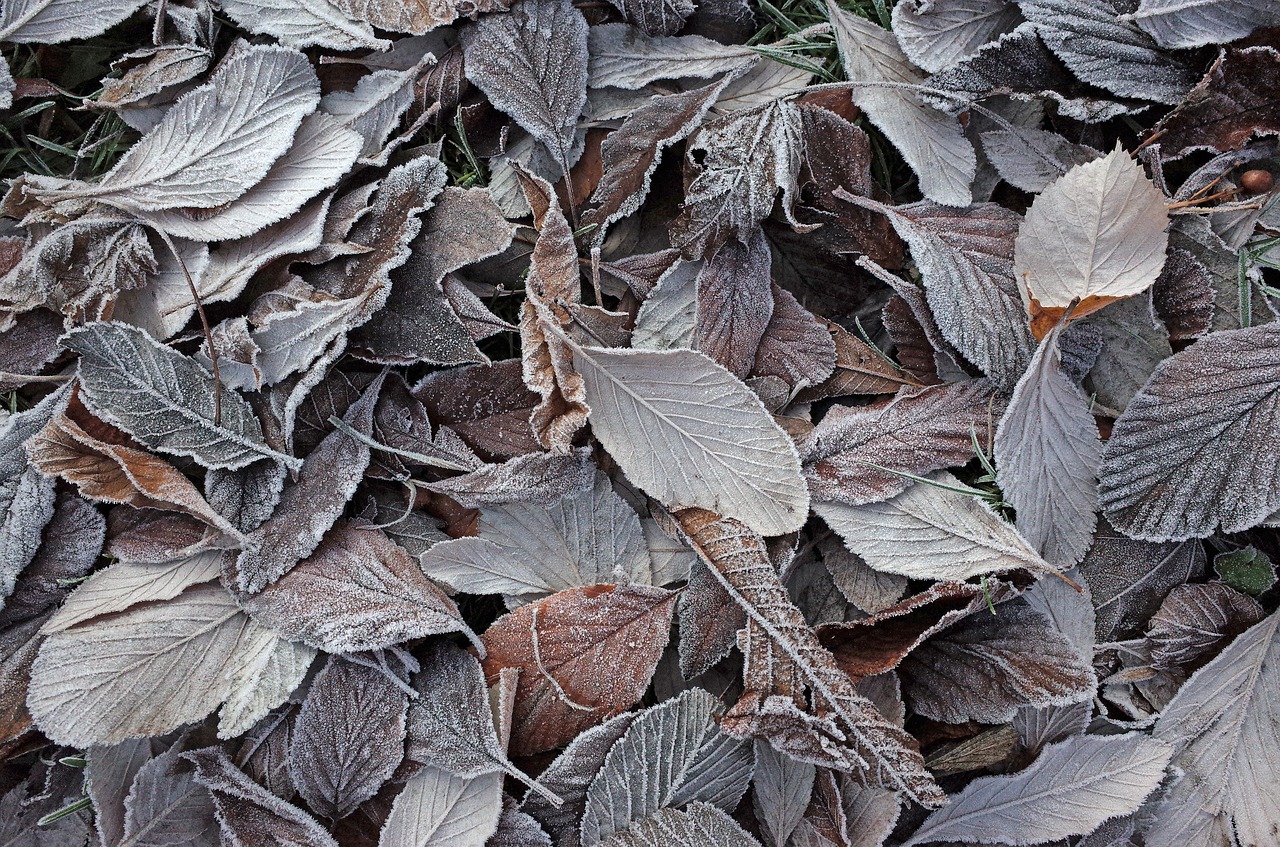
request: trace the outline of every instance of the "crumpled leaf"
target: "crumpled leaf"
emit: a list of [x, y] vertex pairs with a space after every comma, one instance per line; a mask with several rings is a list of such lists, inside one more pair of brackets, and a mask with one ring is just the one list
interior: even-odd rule
[[119, 323], [93, 323], [70, 332], [63, 344], [81, 355], [78, 372], [82, 394], [91, 412], [129, 433], [147, 447], [191, 458], [208, 468], [237, 469], [265, 456], [296, 469], [301, 462], [269, 448], [263, 440], [261, 426], [249, 405], [240, 396], [218, 387], [211, 375], [192, 359], [162, 345], [141, 330]]
[[566, 173], [576, 157], [573, 153], [575, 128], [586, 101], [588, 50], [586, 21], [569, 0], [519, 0], [508, 14], [487, 15], [463, 31], [462, 40], [467, 78], [483, 91], [495, 106], [505, 112], [547, 148]]
[[1261, 480], [1275, 473], [1269, 451], [1261, 447], [1280, 437], [1280, 422], [1273, 413], [1275, 394], [1280, 388], [1280, 323], [1222, 332], [1208, 336], [1163, 362], [1117, 421], [1103, 456], [1099, 497], [1110, 522], [1132, 537], [1155, 541], [1179, 540], [1210, 535], [1220, 524], [1226, 532], [1238, 532], [1259, 524], [1280, 505], [1280, 494]]
[[332, 819], [343, 818], [376, 793], [402, 761], [408, 696], [384, 671], [334, 655], [313, 680], [298, 716], [289, 750], [289, 771], [300, 795], [314, 811]]
[[727, 737], [714, 722], [717, 700], [705, 691], [694, 689], [643, 712], [610, 750], [589, 789], [582, 825], [582, 847], [591, 847], [664, 809], [695, 803], [706, 803], [728, 811], [737, 805], [747, 787], [754, 761], [751, 747], [743, 741]]
[[[610, 350], [573, 345], [574, 364], [583, 379], [593, 432], [636, 485], [666, 505], [694, 505], [717, 509], [725, 515], [737, 518], [763, 534], [774, 535], [797, 529], [807, 516], [808, 494], [799, 475], [799, 462], [790, 440], [768, 416], [759, 400], [728, 372], [702, 354], [690, 350], [650, 351]], [[661, 458], [678, 450], [691, 457], [690, 465], [667, 462]], [[699, 405], [695, 415], [685, 410], [695, 396]]]
[[835, 30], [836, 41], [846, 76], [853, 84], [852, 99], [896, 147], [918, 176], [922, 193], [931, 201], [948, 206], [968, 206], [972, 199], [970, 189], [976, 170], [976, 154], [958, 121], [923, 104], [914, 92], [889, 88], [859, 87], [858, 82], [919, 85], [924, 79], [910, 64], [891, 33], [874, 23], [828, 2], [827, 11]]
[[1279, 755], [1275, 735], [1268, 727], [1275, 725], [1280, 679], [1276, 672], [1277, 629], [1280, 614], [1273, 613], [1236, 638], [1226, 649], [1189, 679], [1165, 708], [1156, 724], [1154, 738], [1175, 747], [1172, 765], [1185, 771], [1183, 777], [1165, 794], [1155, 811], [1155, 821], [1144, 837], [1148, 847], [1181, 847], [1185, 845], [1224, 847], [1229, 844], [1264, 845], [1272, 838], [1277, 818], [1274, 763]]
[[525, 755], [554, 748], [634, 704], [643, 694], [666, 642], [677, 594], [653, 587], [604, 585], [562, 592], [519, 608], [497, 620], [481, 637], [487, 654], [483, 664], [490, 685], [504, 668], [521, 668], [516, 694], [511, 749], [513, 755]]
[[1015, 775], [980, 777], [954, 798], [950, 805], [934, 813], [903, 846], [961, 839], [975, 843], [1028, 845], [1090, 832], [1109, 819], [1134, 812], [1162, 780], [1173, 752], [1169, 745], [1135, 732], [1119, 736], [1077, 736], [1046, 747], [1032, 765]]
[[1014, 275], [1025, 287], [1034, 327], [1040, 337], [1076, 302], [1072, 317], [1081, 317], [1119, 298], [1138, 293], [1154, 283], [1163, 265], [1168, 236], [1165, 230], [1169, 222], [1164, 198], [1147, 177], [1140, 166], [1118, 147], [1105, 158], [1072, 168], [1036, 198], [1024, 219], [1015, 242]]

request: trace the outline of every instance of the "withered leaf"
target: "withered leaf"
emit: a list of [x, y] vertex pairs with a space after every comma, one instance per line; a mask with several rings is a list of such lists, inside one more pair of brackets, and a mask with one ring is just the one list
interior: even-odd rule
[[756, 352], [751, 374], [757, 377], [773, 376], [782, 379], [794, 388], [819, 385], [831, 375], [840, 361], [834, 337], [817, 317], [798, 303], [795, 296], [775, 283], [772, 287], [773, 311]]
[[1274, 398], [1280, 387], [1280, 323], [1211, 334], [1163, 362], [1117, 421], [1103, 456], [1099, 496], [1111, 524], [1133, 537], [1160, 542], [1207, 536], [1220, 524], [1228, 533], [1245, 530], [1261, 522], [1280, 505], [1276, 491], [1259, 480], [1273, 473], [1270, 454], [1259, 446], [1272, 443], [1278, 437]]
[[498, 619], [481, 637], [487, 654], [483, 664], [486, 677], [491, 683], [503, 667], [521, 668], [516, 696], [511, 753], [525, 755], [554, 748], [632, 705], [643, 693], [666, 643], [677, 594], [654, 587], [604, 585], [566, 591], [527, 605]]
[[741, 380], [750, 372], [774, 309], [770, 277], [770, 249], [762, 230], [757, 228], [737, 239], [727, 241], [708, 257], [697, 277], [696, 348], [723, 366]]
[[806, 440], [802, 459], [806, 480], [815, 499], [857, 505], [887, 500], [907, 490], [912, 481], [901, 474], [920, 474], [967, 463], [974, 455], [974, 444], [987, 445], [992, 437], [991, 422], [999, 417], [1003, 403], [993, 396], [989, 384], [975, 381], [924, 388], [904, 388], [887, 404], [856, 408], [833, 407]]
[[1256, 46], [1225, 49], [1205, 77], [1179, 106], [1158, 123], [1162, 157], [1177, 158], [1205, 148], [1219, 153], [1240, 149], [1253, 135], [1274, 135], [1280, 133], [1280, 108], [1262, 95], [1257, 81], [1275, 78], [1280, 71], [1280, 56], [1273, 47]]
[[359, 521], [340, 521], [328, 530], [312, 554], [296, 563], [285, 575], [256, 593], [240, 597], [251, 616], [290, 638], [334, 654], [387, 648], [413, 638], [458, 631], [473, 638], [454, 604], [426, 578], [412, 557], [388, 539], [383, 530]]
[[1160, 670], [1187, 669], [1195, 667], [1203, 657], [1213, 654], [1235, 637], [1264, 617], [1263, 609], [1256, 601], [1222, 583], [1214, 583], [1177, 586], [1167, 595], [1158, 612], [1152, 617], [1147, 635], [1153, 666]]
[[331, 819], [343, 818], [376, 793], [401, 762], [406, 728], [407, 694], [382, 670], [334, 655], [313, 680], [297, 718], [289, 754], [290, 773], [300, 795], [314, 811]]

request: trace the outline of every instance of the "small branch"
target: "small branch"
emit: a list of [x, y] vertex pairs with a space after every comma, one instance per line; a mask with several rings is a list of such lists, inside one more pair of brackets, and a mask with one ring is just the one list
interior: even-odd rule
[[210, 326], [200, 297], [193, 280], [181, 256], [169, 235], [162, 230], [155, 229], [174, 257], [187, 283], [201, 322], [209, 352], [212, 373], [215, 383], [214, 410], [214, 426], [220, 426], [222, 385], [219, 371], [218, 356], [213, 340]]

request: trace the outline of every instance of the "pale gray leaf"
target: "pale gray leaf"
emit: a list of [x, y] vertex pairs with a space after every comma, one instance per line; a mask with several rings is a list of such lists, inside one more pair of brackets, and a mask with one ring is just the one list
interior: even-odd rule
[[920, 85], [924, 77], [909, 63], [891, 32], [874, 23], [828, 2], [827, 11], [834, 28], [841, 60], [847, 78], [855, 84], [852, 93], [854, 101], [895, 146], [918, 176], [921, 190], [927, 199], [946, 206], [968, 206], [972, 199], [970, 188], [976, 172], [976, 154], [958, 121], [923, 104], [915, 92], [889, 88], [859, 87], [858, 82]]
[[1122, 412], [1162, 361], [1172, 355], [1168, 332], [1154, 316], [1150, 291], [1110, 304], [1083, 321], [1101, 334], [1102, 348], [1088, 375], [1086, 384], [1099, 404]]
[[1280, 323], [1211, 334], [1163, 362], [1117, 421], [1103, 457], [1100, 491], [1101, 504], [1111, 522], [1131, 537], [1163, 541], [1209, 536], [1220, 524], [1225, 532], [1238, 532], [1259, 524], [1280, 506], [1280, 492], [1270, 483], [1280, 471], [1280, 454], [1268, 447], [1280, 440], [1280, 417], [1275, 399], [1280, 391]]
[[709, 78], [723, 73], [737, 71], [758, 61], [758, 54], [744, 47], [722, 44], [697, 35], [652, 37], [635, 28], [624, 24], [607, 23], [591, 27], [588, 38], [590, 59], [588, 83], [592, 88], [613, 87], [636, 90], [663, 79]]
[[304, 117], [315, 109], [319, 101], [319, 82], [309, 61], [302, 53], [276, 46], [259, 45], [234, 53], [204, 85], [191, 91], [170, 108], [158, 125], [133, 146], [98, 183], [54, 193], [58, 196], [89, 197], [130, 211], [153, 212], [185, 207], [209, 209], [234, 201], [265, 176], [273, 163], [287, 151]]
[[1069, 737], [1084, 734], [1089, 725], [1094, 705], [1087, 700], [1065, 705], [1035, 706], [1021, 706], [1011, 722], [1018, 735], [1022, 747], [1033, 755], [1038, 755], [1045, 745], [1064, 740]]
[[286, 469], [276, 462], [262, 460], [233, 471], [211, 470], [205, 474], [205, 494], [209, 504], [240, 531], [246, 534], [254, 531], [271, 515], [279, 501], [287, 474]]
[[1058, 346], [1062, 331], [1056, 329], [1043, 339], [1025, 375], [1019, 380], [996, 432], [994, 451], [998, 484], [1006, 501], [1016, 510], [1018, 531], [1051, 563], [1065, 568], [1079, 563], [1090, 546], [1096, 524], [1097, 498], [1097, 475], [1103, 448], [1088, 400], [1064, 372]]
[[485, 847], [553, 847], [553, 842], [537, 821], [526, 813], [519, 810], [513, 798], [504, 794], [503, 810], [495, 832], [487, 843]]
[[258, 593], [240, 597], [251, 616], [290, 638], [333, 653], [387, 648], [411, 639], [458, 631], [474, 640], [453, 602], [428, 580], [414, 559], [387, 538], [380, 529], [356, 521], [341, 521], [325, 534], [312, 555], [294, 565], [288, 573]]
[[1041, 614], [1077, 651], [1086, 662], [1092, 661], [1097, 641], [1097, 614], [1094, 608], [1092, 595], [1077, 568], [1073, 568], [1062, 574], [1076, 584], [1057, 578], [1041, 579], [1022, 595], [1031, 607]]
[[277, 637], [270, 650], [265, 651], [243, 667], [237, 677], [232, 695], [228, 696], [219, 714], [218, 739], [236, 738], [247, 732], [276, 707], [283, 703], [303, 683], [317, 654], [316, 650], [310, 646]]
[[[82, 394], [95, 413], [126, 431], [147, 447], [192, 458], [207, 468], [237, 469], [263, 457], [270, 458], [296, 469], [301, 462], [270, 449], [263, 440], [261, 427], [250, 405], [238, 395], [218, 387], [211, 375], [192, 359], [166, 347], [139, 329], [115, 322], [91, 324], [72, 331], [63, 339], [66, 346], [80, 354], [79, 373]], [[220, 420], [215, 409], [215, 393], [221, 391]]]
[[909, 579], [903, 575], [887, 573], [873, 569], [846, 547], [839, 538], [832, 536], [819, 542], [818, 549], [837, 589], [847, 601], [868, 614], [875, 614], [896, 604], [901, 599]]
[[1000, 129], [984, 132], [980, 135], [983, 151], [1002, 179], [1017, 188], [1032, 193], [1039, 193], [1073, 166], [1081, 165], [1100, 157], [1102, 153], [1085, 145], [1072, 143], [1056, 133], [1031, 127], [1015, 127], [1011, 129]]
[[488, 464], [468, 473], [423, 486], [450, 496], [468, 509], [524, 501], [545, 506], [555, 502], [570, 492], [587, 490], [593, 484], [597, 470], [592, 461], [590, 448], [576, 448], [566, 455], [553, 453], [531, 453], [520, 455], [499, 464]]
[[212, 747], [187, 753], [183, 756], [196, 766], [195, 778], [208, 789], [213, 798], [218, 820], [222, 827], [225, 845], [264, 847], [339, 847], [333, 837], [309, 814], [279, 798], [253, 780], [235, 766], [222, 749]]
[[980, 575], [1020, 568], [1041, 572], [1054, 570], [1014, 528], [1002, 521], [978, 495], [946, 471], [937, 471], [891, 500], [857, 506], [834, 503], [815, 503], [813, 508], [843, 539], [848, 547], [874, 569], [918, 579], [936, 579], [962, 581]]
[[313, 680], [296, 721], [293, 740], [289, 748], [289, 770], [299, 793], [313, 811], [332, 819], [343, 818], [375, 794], [401, 763], [406, 729], [407, 694], [384, 671], [334, 655]]
[[115, 320], [139, 327], [158, 340], [167, 340], [181, 330], [197, 312], [187, 279], [190, 275], [200, 293], [199, 281], [208, 263], [210, 250], [207, 244], [177, 238], [172, 240], [176, 251], [170, 251], [167, 246], [157, 252], [157, 270], [142, 287], [120, 291], [113, 305], [112, 316]]
[[16, 89], [16, 84], [12, 76], [7, 60], [0, 59], [0, 109], [6, 110], [12, 107], [13, 99], [13, 94]]
[[386, 165], [385, 156], [380, 156], [392, 131], [413, 102], [414, 96], [413, 86], [423, 69], [422, 65], [416, 65], [407, 71], [379, 70], [361, 78], [353, 90], [331, 92], [322, 97], [319, 106], [320, 110], [336, 118], [342, 126], [359, 134], [363, 141], [359, 154], [362, 159], [376, 165]]
[[588, 51], [588, 29], [586, 21], [570, 0], [519, 0], [508, 14], [488, 14], [461, 32], [467, 78], [486, 94], [495, 107], [509, 114], [517, 123], [545, 145], [566, 172], [572, 164], [571, 154], [577, 122], [586, 102]]
[[651, 291], [638, 312], [632, 336], [632, 348], [650, 350], [693, 349], [696, 330], [697, 298], [696, 276], [692, 264], [684, 263], [674, 272], [668, 275]]
[[141, 603], [168, 600], [176, 597], [190, 586], [218, 579], [223, 550], [212, 550], [160, 564], [140, 564], [121, 561], [96, 572], [73, 592], [58, 611], [43, 627], [45, 633], [57, 632], [104, 615], [123, 611]]
[[814, 71], [766, 58], [761, 60], [747, 70], [730, 78], [715, 103], [715, 109], [726, 112], [738, 111], [762, 106], [774, 100], [790, 97], [802, 92], [814, 77]]
[[1275, 612], [1244, 633], [1187, 681], [1161, 714], [1153, 737], [1174, 746], [1173, 765], [1184, 772], [1156, 809], [1156, 820], [1144, 838], [1148, 847], [1228, 847], [1232, 844], [1259, 847], [1273, 843], [1280, 815], [1279, 752], [1274, 728], [1280, 720], [1280, 676], [1277, 672], [1280, 614]]
[[14, 591], [19, 574], [29, 565], [39, 550], [44, 529], [54, 516], [56, 499], [55, 478], [45, 476], [34, 466], [25, 469], [17, 478], [12, 497], [6, 505], [0, 525], [0, 608], [4, 608], [4, 602]]
[[674, 843], [687, 847], [759, 847], [759, 842], [745, 831], [724, 811], [704, 803], [693, 803], [684, 809], [663, 809], [651, 817], [638, 821], [627, 831], [616, 835], [602, 843], [602, 847], [668, 847]]
[[282, 43], [297, 48], [319, 46], [335, 50], [372, 49], [385, 49], [389, 43], [375, 37], [372, 27], [367, 22], [354, 20], [348, 16], [329, 0], [221, 0], [219, 5], [227, 15], [250, 32], [273, 36]]
[[96, 508], [78, 495], [60, 491], [56, 497], [53, 515], [44, 527], [38, 550], [26, 566], [0, 611], [0, 631], [9, 629], [17, 624], [43, 617], [63, 601], [72, 585], [84, 578], [92, 571], [102, 550], [107, 522]]
[[482, 847], [497, 828], [502, 808], [502, 776], [496, 772], [469, 779], [456, 776], [442, 769], [426, 766], [408, 781], [396, 798], [380, 834], [379, 847]]
[[754, 745], [756, 763], [751, 783], [753, 804], [756, 818], [760, 823], [767, 847], [786, 847], [788, 840], [803, 816], [813, 790], [816, 769], [814, 765], [796, 760], [777, 751], [764, 740], [755, 740]]
[[219, 244], [210, 250], [207, 263], [196, 280], [196, 286], [204, 304], [232, 300], [242, 292], [255, 273], [274, 260], [290, 254], [302, 254], [320, 247], [324, 237], [324, 225], [331, 204], [328, 197], [317, 200], [295, 214], [248, 237]]
[[926, 71], [935, 73], [954, 63], [971, 55], [982, 46], [1015, 27], [1022, 19], [1016, 4], [1007, 0], [904, 0], [893, 7], [892, 30], [906, 56], [916, 65]]
[[42, 44], [56, 44], [72, 39], [87, 39], [98, 35], [126, 19], [145, 4], [145, 0], [104, 0], [89, 6], [74, 0], [13, 0], [0, 9], [0, 40], [7, 42]]
[[980, 777], [953, 798], [950, 805], [934, 813], [903, 846], [940, 841], [966, 841], [971, 843], [1028, 845], [1091, 832], [1107, 820], [1136, 811], [1146, 797], [1160, 785], [1173, 752], [1169, 745], [1137, 733], [1118, 736], [1077, 736], [1045, 748], [1033, 764], [1016, 775]]
[[893, 829], [898, 819], [901, 806], [896, 795], [886, 790], [859, 785], [846, 775], [841, 774], [839, 778], [841, 805], [850, 838], [850, 847], [881, 847]]
[[177, 844], [186, 847], [217, 847], [220, 843], [220, 828], [215, 816], [213, 801], [206, 789], [196, 781], [191, 766], [180, 760], [180, 743], [176, 743], [172, 748], [147, 762], [138, 770], [124, 802], [125, 819], [122, 838], [109, 847], [170, 847]]
[[49, 635], [33, 667], [28, 707], [46, 735], [72, 745], [118, 742], [131, 737], [162, 734], [204, 717], [235, 693], [246, 677], [278, 648], [279, 636], [248, 618], [225, 589], [213, 582], [191, 586], [172, 600], [132, 607], [123, 612]]
[[600, 771], [589, 787], [582, 825], [582, 847], [592, 847], [667, 807], [675, 807], [691, 803], [707, 803], [728, 810], [735, 808], [746, 789], [754, 762], [751, 745], [723, 734], [713, 718], [719, 702], [703, 689], [692, 689], [641, 714], [609, 752]]
[[103, 847], [116, 847], [123, 836], [125, 821], [124, 804], [136, 776], [143, 766], [165, 748], [162, 742], [149, 738], [137, 738], [109, 746], [95, 746], [86, 751], [85, 792], [93, 802], [95, 824]]
[[1051, 50], [1082, 80], [1122, 96], [1177, 105], [1202, 76], [1202, 64], [1182, 55], [1161, 49], [1149, 34], [1130, 21], [1121, 19], [1121, 13], [1133, 9], [1133, 3], [1124, 0], [1017, 0], [1024, 16], [1038, 25], [1040, 36]]
[[1074, 313], [1078, 318], [1110, 301], [1143, 291], [1154, 282], [1164, 264], [1169, 218], [1164, 197], [1125, 150], [1118, 148], [1105, 157], [1073, 168], [1038, 195], [1022, 222], [1014, 247], [1014, 278], [1025, 281], [1032, 307], [1054, 321], [1074, 302], [1080, 302]]
[[731, 374], [699, 352], [681, 350], [657, 352], [575, 347], [573, 353], [575, 367], [583, 378], [594, 433], [632, 481], [665, 505], [697, 505], [740, 519], [765, 536], [797, 530], [807, 517], [808, 493], [799, 472], [799, 461], [792, 442], [771, 418], [755, 395]]
[[1132, 18], [1162, 46], [1168, 48], [1184, 48], [1232, 41], [1246, 36], [1257, 27], [1280, 25], [1280, 9], [1268, 3], [1255, 0], [1142, 0]]

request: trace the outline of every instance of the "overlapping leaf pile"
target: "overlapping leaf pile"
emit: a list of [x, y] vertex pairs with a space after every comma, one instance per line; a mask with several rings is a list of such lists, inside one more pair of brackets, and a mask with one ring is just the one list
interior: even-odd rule
[[744, 0], [422, 2], [197, 0], [5, 0], [0, 98], [13, 111], [68, 92], [20, 71], [115, 26], [140, 40], [83, 106], [131, 128], [133, 143], [103, 172], [29, 173], [13, 180], [0, 207], [0, 380], [9, 400], [0, 442], [0, 843], [47, 847], [189, 845], [443, 847], [867, 847], [932, 844], [1249, 847], [1280, 844], [1280, 626], [1273, 561], [1280, 548], [1280, 325], [1268, 268], [1280, 260], [1280, 204], [1272, 203], [1280, 119], [1280, 6], [1240, 0], [925, 0], [802, 7], [815, 25], [769, 36]]

